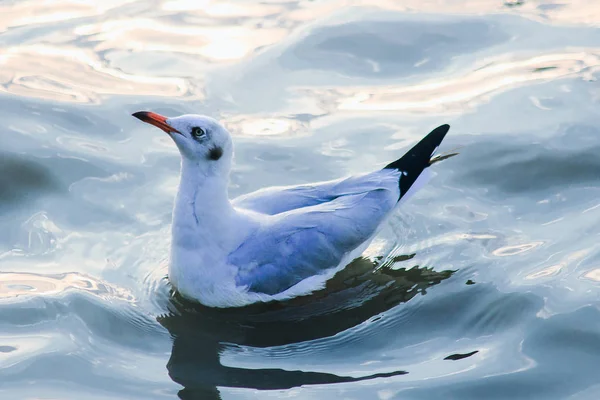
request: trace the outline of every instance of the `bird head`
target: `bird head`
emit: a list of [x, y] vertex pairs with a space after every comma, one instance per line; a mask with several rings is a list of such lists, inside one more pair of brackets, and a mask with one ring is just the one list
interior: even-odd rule
[[207, 173], [223, 173], [228, 174], [233, 154], [233, 149], [231, 136], [227, 129], [214, 119], [203, 115], [188, 114], [170, 118], [165, 117], [156, 113], [145, 111], [141, 111], [131, 114], [142, 121], [153, 125], [163, 130], [172, 138], [179, 150], [184, 161], [188, 161], [196, 165]]

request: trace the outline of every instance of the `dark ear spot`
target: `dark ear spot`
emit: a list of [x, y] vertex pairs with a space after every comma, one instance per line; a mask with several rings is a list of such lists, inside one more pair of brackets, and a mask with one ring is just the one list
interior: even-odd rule
[[215, 161], [220, 159], [223, 153], [223, 152], [222, 148], [217, 146], [217, 147], [212, 148], [209, 153], [208, 158]]

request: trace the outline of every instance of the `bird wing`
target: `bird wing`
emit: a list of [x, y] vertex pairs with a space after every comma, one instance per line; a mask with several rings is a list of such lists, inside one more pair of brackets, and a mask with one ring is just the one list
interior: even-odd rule
[[269, 215], [261, 226], [235, 250], [229, 256], [229, 262], [238, 267], [236, 285], [247, 287], [249, 291], [273, 295], [282, 292], [303, 280], [337, 266], [346, 254], [358, 247], [375, 233], [380, 224], [400, 200], [408, 198], [428, 178], [423, 172], [431, 163], [433, 154], [449, 130], [449, 125], [442, 125], [431, 132], [399, 159], [387, 165], [384, 169], [366, 175], [312, 185], [265, 191], [245, 196], [234, 203], [237, 207], [244, 206]]
[[340, 196], [328, 202], [293, 210], [268, 217], [263, 225], [259, 228], [241, 245], [229, 255], [228, 262], [240, 268], [236, 277], [236, 285], [247, 287], [249, 291], [273, 295], [284, 291], [304, 279], [337, 266], [345, 255], [356, 248], [371, 237], [397, 202], [399, 192], [397, 184], [398, 172], [394, 178], [388, 180], [388, 185], [372, 190]]
[[382, 184], [381, 180], [386, 178], [389, 174], [381, 174], [381, 170], [368, 174], [358, 175], [330, 181], [293, 186], [271, 187], [263, 189], [235, 198], [231, 203], [236, 207], [242, 208], [269, 215], [273, 215], [301, 208], [308, 207], [328, 202], [340, 197], [355, 194], [363, 193], [381, 188]]
[[[339, 197], [378, 189], [381, 185], [380, 179], [385, 175], [382, 171], [396, 170], [402, 173], [403, 177], [397, 182], [400, 188], [399, 200], [404, 197], [425, 169], [434, 162], [447, 158], [455, 154], [435, 158], [431, 158], [445, 136], [449, 129], [449, 125], [441, 125], [431, 132], [399, 159], [389, 164], [382, 170], [367, 174], [329, 181], [295, 186], [270, 187], [237, 197], [232, 202], [235, 207], [247, 209], [264, 214], [273, 215], [300, 208], [312, 206], [328, 202]], [[426, 179], [421, 179], [423, 185]], [[416, 191], [415, 186], [411, 192]]]

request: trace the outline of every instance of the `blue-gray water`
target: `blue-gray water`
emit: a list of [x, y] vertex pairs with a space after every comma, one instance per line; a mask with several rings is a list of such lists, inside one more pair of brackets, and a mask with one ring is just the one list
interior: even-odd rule
[[[486, 0], [332, 1], [56, 1], [0, 1], [0, 399], [271, 399], [600, 399], [600, 308], [600, 86], [596, 79], [600, 65], [600, 6], [594, 0], [557, 3], [544, 0], [505, 3]], [[236, 156], [230, 191], [233, 196], [266, 186], [324, 180], [381, 167], [398, 156], [436, 125], [448, 122], [452, 127], [442, 150], [459, 149], [460, 155], [433, 166], [437, 176], [392, 218], [367, 253], [320, 292], [294, 302], [234, 311], [213, 311], [172, 300], [165, 280], [171, 207], [178, 178], [179, 156], [169, 137], [129, 116], [138, 110], [150, 110], [172, 116], [189, 112], [209, 114], [223, 121], [235, 136]]]

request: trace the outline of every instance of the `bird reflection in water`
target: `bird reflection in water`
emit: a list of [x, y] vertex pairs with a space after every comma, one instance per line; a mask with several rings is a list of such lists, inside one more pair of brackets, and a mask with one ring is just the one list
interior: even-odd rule
[[292, 371], [274, 368], [248, 369], [224, 366], [220, 362], [220, 353], [230, 344], [263, 348], [299, 343], [332, 336], [358, 325], [381, 313], [409, 300], [418, 294], [425, 294], [427, 289], [450, 277], [455, 272], [449, 270], [437, 272], [430, 268], [392, 269], [394, 263], [411, 259], [413, 254], [395, 258], [380, 265], [381, 260], [372, 261], [364, 258], [358, 258], [328, 282], [325, 288], [308, 296], [300, 297], [283, 302], [262, 303], [235, 309], [213, 309], [189, 302], [176, 295], [172, 297], [169, 314], [161, 316], [157, 319], [170, 333], [174, 340], [171, 356], [167, 366], [171, 379], [185, 387], [178, 393], [182, 400], [201, 399], [221, 399], [217, 387], [252, 388], [262, 390], [287, 389], [303, 385], [353, 382], [382, 377], [389, 377], [409, 373], [401, 370], [359, 377], [351, 377], [319, 372]]

